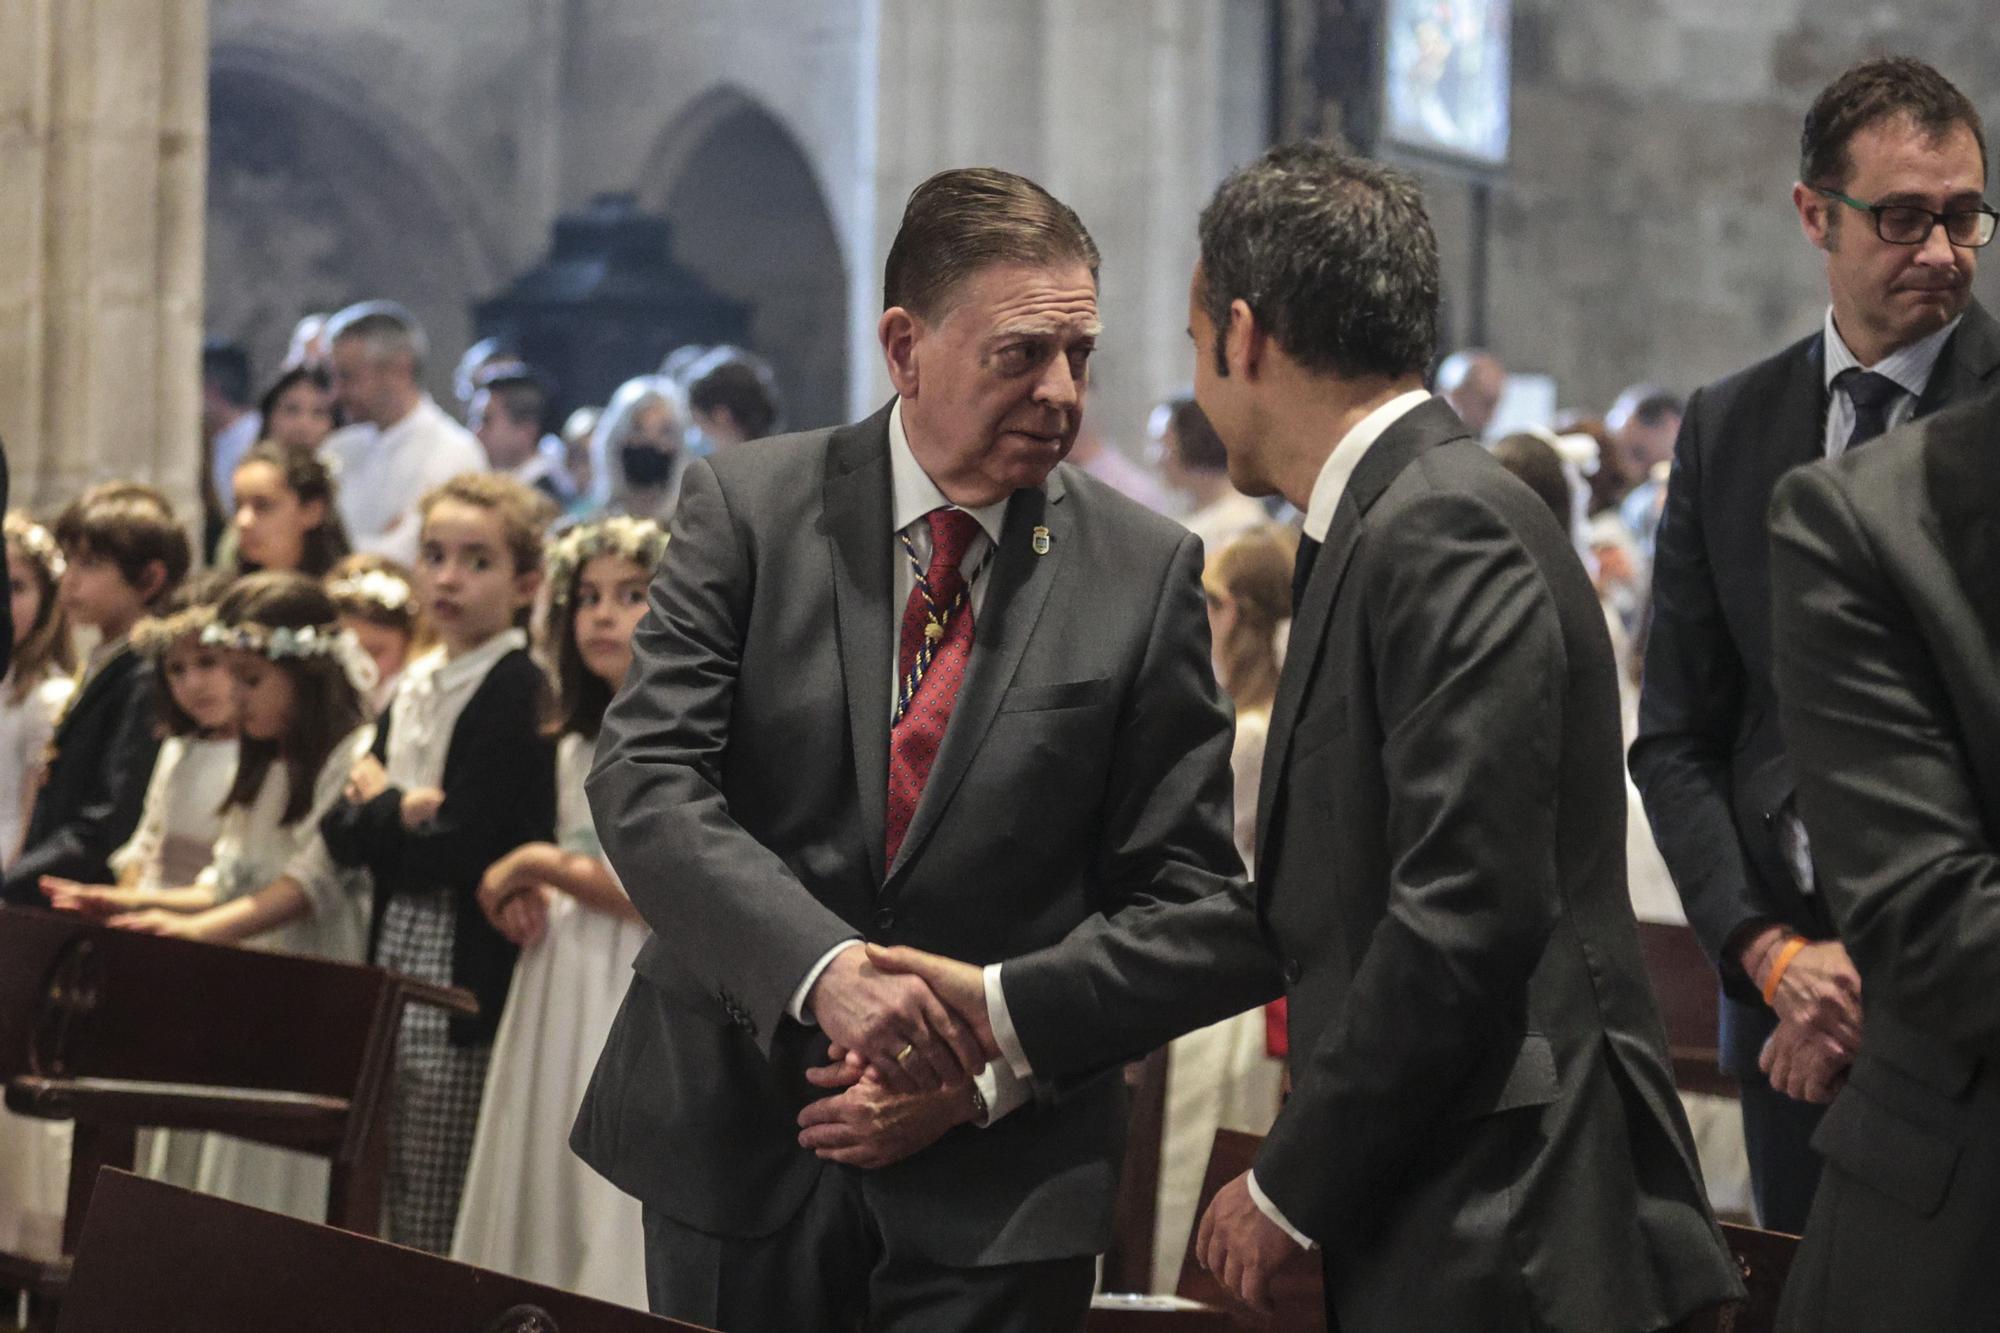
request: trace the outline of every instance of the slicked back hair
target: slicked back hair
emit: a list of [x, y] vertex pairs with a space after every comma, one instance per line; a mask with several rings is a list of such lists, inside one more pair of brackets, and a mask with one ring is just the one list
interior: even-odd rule
[[1961, 124], [1972, 131], [1980, 153], [1982, 174], [1986, 168], [1987, 150], [1981, 118], [1971, 101], [1936, 69], [1922, 61], [1907, 57], [1886, 57], [1862, 62], [1845, 71], [1818, 95], [1807, 114], [1801, 136], [1800, 181], [1812, 186], [1843, 190], [1853, 167], [1848, 150], [1854, 137], [1871, 126], [1904, 116], [1931, 138], [1941, 138]]
[[938, 173], [919, 185], [911, 195], [885, 265], [884, 310], [901, 306], [929, 322], [941, 319], [963, 283], [975, 273], [994, 264], [1054, 265], [1081, 262], [1096, 282], [1100, 262], [1098, 250], [1076, 213], [1028, 178], [993, 168], [962, 168]]
[[1422, 375], [1435, 356], [1440, 285], [1438, 248], [1418, 185], [1410, 176], [1319, 142], [1279, 145], [1226, 179], [1202, 213], [1199, 226], [1203, 308], [1214, 327], [1217, 370], [1226, 375], [1224, 347], [1231, 303], [1240, 298], [1291, 359], [1310, 372], [1353, 378]]

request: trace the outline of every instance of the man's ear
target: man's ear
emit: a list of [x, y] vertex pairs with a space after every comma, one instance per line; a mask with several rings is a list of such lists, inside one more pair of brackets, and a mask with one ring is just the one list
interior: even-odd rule
[[1229, 323], [1224, 335], [1224, 354], [1230, 373], [1254, 381], [1261, 372], [1267, 351], [1268, 335], [1244, 300], [1239, 298], [1232, 301], [1229, 311]]
[[1793, 186], [1792, 198], [1805, 238], [1816, 248], [1828, 251], [1832, 249], [1833, 224], [1831, 215], [1835, 202], [1821, 195], [1800, 181]]
[[878, 339], [883, 349], [887, 371], [893, 386], [902, 398], [916, 398], [919, 385], [919, 348], [924, 330], [923, 322], [917, 315], [902, 306], [894, 306], [885, 311], [878, 322]]

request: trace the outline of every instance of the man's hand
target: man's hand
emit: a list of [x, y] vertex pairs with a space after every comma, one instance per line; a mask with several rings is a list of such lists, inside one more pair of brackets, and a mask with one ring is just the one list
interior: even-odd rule
[[965, 1082], [983, 1070], [986, 1062], [978, 1041], [918, 976], [895, 976], [875, 966], [863, 949], [849, 948], [839, 953], [820, 975], [806, 999], [811, 1016], [833, 1043], [857, 1053], [890, 1092], [914, 1093]]
[[1223, 1185], [1201, 1220], [1195, 1250], [1203, 1266], [1240, 1299], [1257, 1310], [1270, 1310], [1269, 1283], [1275, 1272], [1306, 1253], [1297, 1242], [1258, 1208], [1249, 1191], [1249, 1172]]
[[1759, 1065], [1775, 1090], [1793, 1099], [1819, 1104], [1830, 1103], [1844, 1082], [1855, 1054], [1816, 1028], [1801, 1022], [1782, 1019], [1778, 1028], [1767, 1041], [1759, 1057]]
[[871, 1074], [842, 1093], [812, 1102], [799, 1115], [801, 1146], [812, 1150], [823, 1159], [866, 1169], [877, 1169], [896, 1163], [931, 1145], [952, 1127], [973, 1121], [976, 1113], [971, 1086], [963, 1077], [942, 1087], [914, 1094], [891, 1093]]
[[995, 1039], [987, 1008], [983, 968], [904, 946], [888, 947], [871, 944], [867, 946], [870, 961], [883, 972], [903, 974], [919, 978], [971, 1029], [988, 1059], [995, 1060], [1003, 1057]]
[[[1808, 943], [1796, 953], [1781, 976], [1773, 1004], [1781, 1020], [1812, 1028], [1837, 1044], [1850, 1062], [1860, 1046], [1862, 1023], [1861, 981], [1844, 947], [1837, 939]], [[1759, 977], [1760, 988], [1768, 979], [1768, 961], [1765, 976]]]

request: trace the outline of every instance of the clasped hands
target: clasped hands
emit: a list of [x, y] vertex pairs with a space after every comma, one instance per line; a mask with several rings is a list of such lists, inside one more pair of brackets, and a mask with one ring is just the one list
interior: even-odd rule
[[[1759, 1065], [1775, 1090], [1794, 1099], [1823, 1104], [1831, 1101], [1842, 1085], [1860, 1046], [1862, 1029], [1861, 981], [1843, 945], [1837, 940], [1807, 942], [1793, 954], [1780, 976], [1771, 1002], [1780, 1022], [1760, 1053]], [[1745, 971], [1761, 989], [1766, 987], [1786, 937], [1782, 932], [1764, 932], [1744, 948]]]
[[[833, 1062], [806, 1072], [809, 1083], [836, 1093], [809, 1104], [799, 1115], [801, 1144], [825, 1159], [871, 1170], [893, 1164], [929, 1146], [951, 1128], [977, 1118], [970, 1083], [990, 1060], [1003, 1059], [988, 1014], [982, 968], [906, 947], [870, 946], [843, 951], [825, 970], [808, 998], [812, 1015], [833, 1042]], [[1201, 1262], [1238, 1297], [1257, 1309], [1269, 1309], [1269, 1279], [1306, 1252], [1256, 1205], [1247, 1172], [1223, 1186], [1202, 1219], [1196, 1249]]]

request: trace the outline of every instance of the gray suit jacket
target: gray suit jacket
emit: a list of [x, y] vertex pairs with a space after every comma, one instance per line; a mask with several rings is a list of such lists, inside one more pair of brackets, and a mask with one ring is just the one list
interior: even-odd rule
[[[1292, 1095], [1258, 1155], [1257, 1179], [1286, 1217], [1324, 1246], [1331, 1325], [1346, 1328], [1654, 1330], [1741, 1290], [1705, 1199], [1642, 965], [1625, 882], [1620, 736], [1614, 666], [1599, 604], [1567, 537], [1543, 504], [1468, 437], [1451, 409], [1434, 400], [1396, 422], [1360, 460], [1302, 596], [1272, 720], [1261, 786], [1256, 899], [1213, 898], [1136, 933], [1110, 924], [1002, 970], [1010, 1012], [1037, 1072], [1088, 1067], [1252, 1000], [1275, 958], [1290, 998]], [[1093, 995], [1122, 999], [1108, 1022], [1076, 1023]]]
[[[895, 623], [886, 410], [858, 425], [726, 448], [690, 467], [627, 684], [607, 714], [588, 791], [605, 851], [652, 929], [572, 1135], [578, 1153], [621, 1187], [684, 1224], [728, 1237], [770, 1234], [798, 1209], [824, 1165], [795, 1143], [814, 1035], [784, 1016], [791, 991], [831, 945], [857, 934], [987, 963], [1052, 943], [1098, 912], [1126, 916], [1215, 891], [1241, 870], [1229, 834], [1229, 720], [1214, 690], [1194, 537], [1067, 465], [1010, 502], [953, 718], [895, 865], [882, 865]], [[951, 1265], [997, 1264], [1093, 1253], [1106, 1244], [1125, 1115], [1118, 1080], [1102, 1079], [1019, 1111], [990, 1129], [960, 1128], [912, 1160], [862, 1177], [873, 1210], [899, 1249]], [[1035, 528], [1049, 530], [1048, 554], [1033, 553]]]
[[1827, 1162], [1785, 1300], [1784, 1327], [1817, 1330], [1992, 1328], [2000, 1306], [2000, 1236], [1993, 1219], [2000, 1188], [2000, 635], [2000, 394], [1911, 425], [1839, 460], [1795, 471], [1777, 485], [1771, 523], [1775, 662], [1781, 720], [1824, 891], [1861, 978], [1866, 1011], [1860, 1055], [1813, 1141]]

